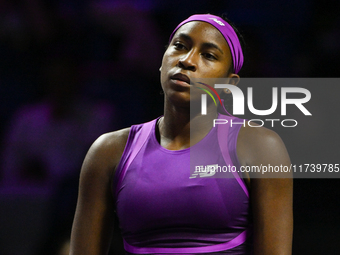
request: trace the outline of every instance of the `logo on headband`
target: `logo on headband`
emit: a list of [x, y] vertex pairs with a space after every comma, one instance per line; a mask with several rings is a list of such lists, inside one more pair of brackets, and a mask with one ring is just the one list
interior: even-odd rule
[[217, 23], [222, 26], [225, 26], [225, 24], [219, 20], [215, 18], [208, 18], [211, 19]]

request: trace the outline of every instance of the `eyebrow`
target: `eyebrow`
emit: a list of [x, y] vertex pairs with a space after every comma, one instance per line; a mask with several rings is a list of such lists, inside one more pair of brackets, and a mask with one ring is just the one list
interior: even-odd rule
[[[222, 49], [215, 44], [210, 42], [206, 42], [201, 45], [205, 48], [214, 48], [218, 50], [223, 54], [223, 53]], [[178, 33], [178, 37], [181, 37], [188, 41], [192, 42], [192, 38], [188, 35], [184, 33], [180, 33], [179, 35]]]

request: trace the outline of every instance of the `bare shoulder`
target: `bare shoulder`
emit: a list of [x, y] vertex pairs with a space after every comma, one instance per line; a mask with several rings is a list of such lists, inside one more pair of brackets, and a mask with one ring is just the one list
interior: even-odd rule
[[264, 127], [256, 126], [252, 123], [253, 126], [248, 126], [242, 127], [239, 133], [237, 144], [237, 154], [239, 158], [241, 165], [251, 165], [264, 164], [268, 163], [273, 162], [273, 159], [277, 159], [278, 163], [281, 160], [283, 165], [289, 162], [289, 157], [284, 143], [278, 134], [272, 130], [268, 129]]
[[90, 151], [100, 152], [101, 153], [106, 153], [104, 152], [111, 154], [112, 152], [116, 152], [123, 151], [128, 138], [129, 132], [130, 132], [130, 128], [126, 128], [117, 131], [106, 133], [100, 136], [92, 145], [90, 149]]
[[128, 137], [131, 128], [126, 128], [120, 130], [108, 133], [102, 135], [93, 143], [88, 152], [85, 158], [82, 169], [82, 174], [90, 171], [93, 174], [107, 174], [111, 176], [119, 162], [124, 150]]
[[246, 175], [250, 189], [250, 195], [252, 204], [254, 247], [254, 254], [291, 254], [293, 226], [293, 212], [292, 208], [293, 202], [293, 182], [292, 175], [289, 171], [290, 159], [284, 143], [277, 133], [269, 129], [262, 127], [258, 127], [247, 126], [241, 128], [237, 142], [237, 153], [241, 164], [251, 171]]
[[130, 128], [126, 128], [121, 130], [101, 135], [91, 146], [85, 158], [81, 171], [77, 206], [72, 230], [71, 241], [71, 254], [107, 254], [113, 230], [114, 200], [112, 194], [112, 179], [114, 172], [124, 150], [129, 134]]

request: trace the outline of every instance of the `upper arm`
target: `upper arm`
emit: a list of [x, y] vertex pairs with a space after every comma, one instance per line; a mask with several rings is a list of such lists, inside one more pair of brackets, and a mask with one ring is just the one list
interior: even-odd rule
[[293, 201], [293, 185], [292, 174], [288, 172], [284, 172], [283, 169], [287, 170], [290, 166], [290, 160], [285, 145], [279, 136], [274, 132], [264, 128], [247, 127], [240, 130], [237, 152], [242, 166], [257, 166], [258, 169], [263, 170], [267, 167], [267, 173], [250, 173], [251, 180], [250, 197], [252, 206], [254, 227], [254, 254], [291, 254], [292, 243], [293, 221], [292, 203]]
[[71, 236], [71, 254], [75, 255], [79, 254], [83, 255], [88, 254], [107, 254], [109, 247], [113, 229], [114, 209], [114, 204], [111, 186], [114, 171], [119, 162], [125, 146], [129, 130], [125, 129], [120, 131], [104, 134], [95, 141], [89, 150], [84, 160], [80, 176], [78, 200]]

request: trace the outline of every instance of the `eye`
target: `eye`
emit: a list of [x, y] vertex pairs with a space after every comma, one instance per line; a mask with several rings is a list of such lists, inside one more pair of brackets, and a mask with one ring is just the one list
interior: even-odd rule
[[185, 49], [185, 47], [182, 43], [178, 42], [175, 42], [174, 45], [175, 49], [180, 50]]
[[202, 57], [203, 55], [206, 59], [211, 60], [217, 60], [217, 59], [213, 54], [209, 53], [202, 53]]

